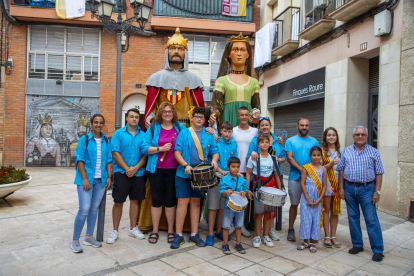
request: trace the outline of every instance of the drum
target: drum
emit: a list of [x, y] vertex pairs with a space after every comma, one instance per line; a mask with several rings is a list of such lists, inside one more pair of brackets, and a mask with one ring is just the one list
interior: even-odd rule
[[241, 195], [236, 193], [232, 193], [227, 201], [227, 204], [229, 208], [237, 212], [239, 212], [243, 211], [246, 207], [248, 203], [248, 201], [246, 197], [242, 197]]
[[285, 204], [285, 199], [287, 195], [285, 192], [279, 189], [270, 187], [262, 186], [260, 189], [255, 192], [255, 198], [260, 202], [266, 205], [281, 207]]
[[191, 176], [191, 187], [194, 189], [199, 190], [203, 190], [212, 188], [219, 184], [219, 182], [215, 173], [214, 168], [213, 166], [209, 165], [202, 165], [204, 166], [199, 166], [194, 168], [192, 173]]

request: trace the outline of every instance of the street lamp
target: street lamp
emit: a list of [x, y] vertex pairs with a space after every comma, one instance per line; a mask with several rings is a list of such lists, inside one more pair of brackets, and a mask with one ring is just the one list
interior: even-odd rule
[[[91, 7], [91, 18], [96, 18], [110, 34], [117, 34], [117, 56], [116, 79], [116, 90], [115, 113], [115, 130], [118, 130], [121, 126], [121, 57], [122, 47], [121, 42], [122, 34], [127, 35], [129, 44], [129, 36], [135, 34], [146, 36], [151, 36], [156, 34], [153, 31], [143, 30], [149, 18], [150, 12], [152, 8], [143, 0], [129, 0], [130, 5], [134, 10], [134, 16], [124, 20], [122, 18], [122, 2], [126, 0], [115, 0], [118, 10], [117, 22], [111, 18], [114, 5], [111, 0], [86, 0]], [[137, 23], [139, 27], [132, 24]]]

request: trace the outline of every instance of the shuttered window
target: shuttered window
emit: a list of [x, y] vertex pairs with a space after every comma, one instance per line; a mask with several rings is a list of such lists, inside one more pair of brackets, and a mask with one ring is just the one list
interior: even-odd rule
[[184, 35], [188, 40], [189, 67], [189, 71], [193, 72], [199, 76], [203, 83], [205, 88], [203, 95], [205, 101], [211, 101], [212, 93], [223, 53], [227, 42], [227, 38], [191, 35]]
[[100, 29], [68, 27], [60, 26], [30, 26], [29, 37], [28, 78], [49, 79], [57, 79], [69, 81], [99, 81], [100, 47]]

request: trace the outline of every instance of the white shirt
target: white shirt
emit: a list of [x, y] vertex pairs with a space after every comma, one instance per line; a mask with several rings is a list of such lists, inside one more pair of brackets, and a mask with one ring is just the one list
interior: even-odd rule
[[240, 173], [246, 173], [246, 159], [248, 151], [250, 144], [254, 137], [258, 136], [259, 134], [259, 130], [257, 128], [253, 128], [249, 126], [249, 129], [245, 130], [241, 130], [238, 126], [233, 128], [233, 135], [232, 133], [231, 139], [235, 141], [237, 143], [238, 149], [238, 156], [241, 162], [240, 167]]
[[101, 178], [101, 138], [97, 139], [98, 138], [94, 138], [96, 142], [97, 146], [97, 154], [96, 165], [95, 174], [94, 178], [97, 179]]

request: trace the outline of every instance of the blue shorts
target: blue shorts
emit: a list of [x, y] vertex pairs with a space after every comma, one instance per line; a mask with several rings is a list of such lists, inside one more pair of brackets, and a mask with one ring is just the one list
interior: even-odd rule
[[223, 210], [222, 228], [225, 229], [230, 229], [234, 223], [235, 228], [241, 229], [243, 227], [244, 223], [244, 210], [240, 212], [237, 212], [231, 209], [227, 206], [225, 206]]
[[191, 188], [191, 182], [190, 178], [183, 178], [176, 176], [175, 177], [175, 181], [176, 197], [179, 198], [204, 198], [205, 191], [195, 190]]

